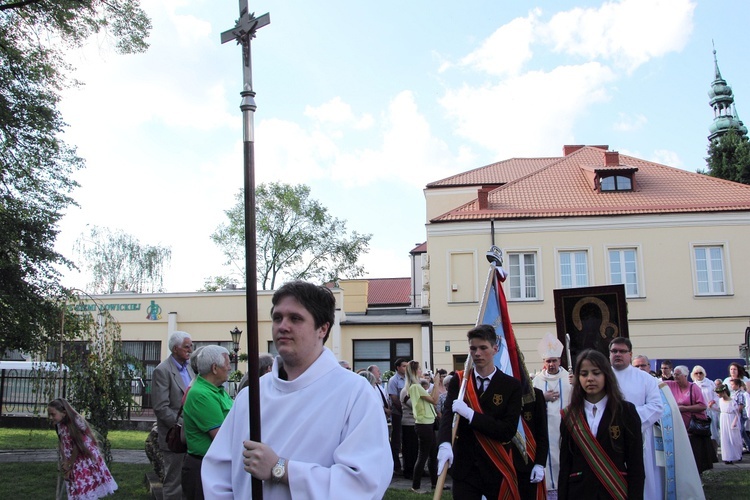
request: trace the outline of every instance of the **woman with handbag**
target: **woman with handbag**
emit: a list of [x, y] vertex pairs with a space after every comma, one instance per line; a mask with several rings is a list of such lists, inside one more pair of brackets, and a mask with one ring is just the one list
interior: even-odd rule
[[706, 414], [707, 406], [700, 387], [688, 381], [689, 370], [685, 365], [679, 365], [673, 369], [674, 381], [665, 381], [673, 395], [680, 411], [684, 425], [687, 430], [695, 462], [699, 473], [713, 468], [713, 463], [717, 460], [710, 438], [710, 419]]

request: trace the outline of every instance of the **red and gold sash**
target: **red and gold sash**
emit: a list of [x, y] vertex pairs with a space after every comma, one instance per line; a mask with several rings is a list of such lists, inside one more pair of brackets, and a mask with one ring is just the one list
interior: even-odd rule
[[[536, 445], [535, 438], [531, 429], [525, 420], [521, 419], [522, 422], [526, 440], [526, 454], [528, 455], [528, 459], [533, 463], [536, 456]], [[546, 489], [546, 481], [543, 480], [537, 484], [536, 495], [536, 500], [545, 500], [547, 496]]]
[[[502, 476], [503, 478], [498, 496], [498, 500], [514, 500], [520, 497], [515, 469], [511, 453], [499, 442], [489, 438], [480, 432], [474, 431], [475, 436], [485, 452]], [[468, 406], [472, 408], [475, 413], [483, 413], [476, 390], [476, 384], [473, 375], [470, 375], [466, 388], [466, 398]], [[460, 386], [462, 376], [462, 372], [458, 372]]]
[[565, 419], [568, 409], [561, 410], [562, 417], [574, 441], [583, 453], [588, 464], [595, 474], [600, 482], [615, 500], [626, 500], [628, 487], [623, 473], [619, 470], [593, 434], [582, 412], [573, 415], [571, 419]]

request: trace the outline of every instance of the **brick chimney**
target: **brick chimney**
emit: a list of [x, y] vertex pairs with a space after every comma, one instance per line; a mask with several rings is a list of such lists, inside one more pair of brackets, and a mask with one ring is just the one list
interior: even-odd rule
[[615, 151], [605, 151], [605, 167], [615, 167], [620, 165], [619, 158], [619, 152]]
[[579, 150], [584, 147], [586, 146], [583, 145], [564, 145], [563, 148], [563, 152], [564, 156], [567, 156]]
[[493, 187], [483, 187], [478, 190], [478, 206], [479, 210], [485, 210], [489, 208], [488, 196], [490, 191], [494, 189]]

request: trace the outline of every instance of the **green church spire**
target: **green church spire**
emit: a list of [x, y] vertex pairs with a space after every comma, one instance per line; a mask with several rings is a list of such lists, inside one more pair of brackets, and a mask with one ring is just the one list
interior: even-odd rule
[[709, 141], [722, 137], [729, 129], [734, 129], [741, 135], [746, 136], [748, 132], [747, 128], [739, 118], [734, 103], [734, 96], [731, 88], [723, 78], [720, 72], [715, 47], [713, 51], [715, 67], [715, 78], [708, 93], [710, 99], [709, 103], [714, 111], [714, 120], [709, 128], [710, 134], [708, 137]]

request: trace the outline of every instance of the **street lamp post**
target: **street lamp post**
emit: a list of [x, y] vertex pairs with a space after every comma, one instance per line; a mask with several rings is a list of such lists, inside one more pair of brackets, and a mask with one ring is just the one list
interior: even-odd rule
[[230, 331], [231, 339], [232, 337], [234, 355], [233, 356], [234, 367], [234, 371], [238, 371], [238, 353], [240, 349], [240, 344], [241, 336], [243, 332], [236, 327]]

